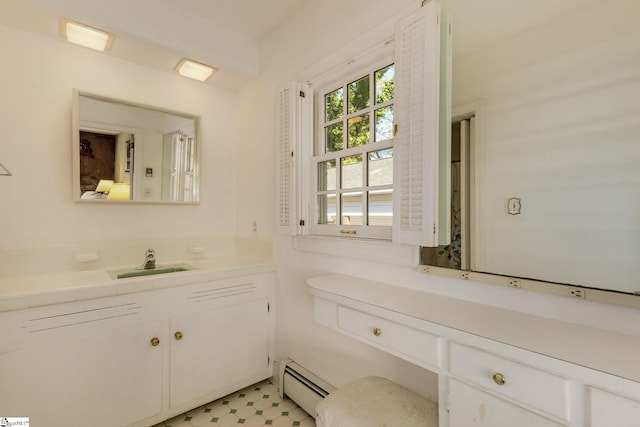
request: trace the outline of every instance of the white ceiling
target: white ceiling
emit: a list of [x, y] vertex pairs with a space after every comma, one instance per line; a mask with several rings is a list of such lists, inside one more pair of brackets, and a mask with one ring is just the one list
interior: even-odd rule
[[289, 17], [299, 10], [307, 0], [166, 0], [190, 13], [203, 18], [212, 23], [230, 28], [255, 39], [259, 39], [263, 37]]
[[[148, 66], [170, 71], [183, 56], [219, 67], [221, 71], [209, 82], [219, 87], [237, 89], [259, 74], [259, 41], [291, 16], [301, 12], [307, 4], [317, 0], [53, 0], [0, 0], [0, 23], [36, 33], [51, 38], [59, 38], [58, 24], [61, 16], [113, 32], [117, 40], [109, 54]], [[454, 25], [454, 57], [459, 57], [516, 34], [528, 28], [562, 16], [588, 4], [593, 4], [600, 0], [441, 0], [444, 9], [451, 14]], [[392, 0], [374, 0], [379, 3]]]

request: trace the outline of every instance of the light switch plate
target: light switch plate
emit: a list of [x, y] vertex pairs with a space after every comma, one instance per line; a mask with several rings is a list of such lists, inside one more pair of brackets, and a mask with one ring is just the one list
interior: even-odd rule
[[511, 215], [517, 215], [521, 213], [521, 200], [522, 199], [513, 197], [508, 199], [507, 204], [507, 213]]

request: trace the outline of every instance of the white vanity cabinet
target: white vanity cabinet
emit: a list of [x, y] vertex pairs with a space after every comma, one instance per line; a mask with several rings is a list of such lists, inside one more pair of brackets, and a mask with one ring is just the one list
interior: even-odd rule
[[159, 320], [143, 319], [145, 310], [139, 298], [116, 298], [97, 301], [56, 305], [2, 314], [0, 318], [4, 348], [0, 358], [0, 412], [5, 416], [28, 416], [32, 425], [63, 426], [105, 426], [122, 425], [161, 414], [163, 349], [150, 343], [164, 329], [166, 323]]
[[[314, 298], [314, 319], [320, 324], [402, 358], [437, 374], [439, 393], [439, 427], [463, 427], [480, 426], [503, 427], [640, 427], [640, 383], [480, 336], [428, 320], [434, 317], [438, 320], [459, 316], [479, 320], [471, 304], [465, 303], [464, 310], [454, 310], [446, 299], [439, 296], [342, 275], [332, 274], [308, 280], [309, 289]], [[589, 330], [593, 337], [598, 331]], [[501, 324], [493, 322], [494, 327]]]
[[227, 279], [105, 298], [0, 313], [0, 416], [29, 417], [32, 424], [53, 427], [102, 427], [149, 426], [271, 376], [270, 354], [273, 350], [273, 319], [272, 312], [275, 278], [271, 273]]
[[197, 405], [210, 401], [212, 393], [224, 394], [270, 376], [269, 337], [269, 325], [270, 303], [266, 297], [253, 300], [243, 301], [196, 313], [177, 316], [171, 319], [170, 384], [170, 408], [178, 408], [193, 407], [192, 401]]

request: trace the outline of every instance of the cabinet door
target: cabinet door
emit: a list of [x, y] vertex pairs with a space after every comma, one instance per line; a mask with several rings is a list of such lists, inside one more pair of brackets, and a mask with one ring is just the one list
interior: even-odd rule
[[478, 425], [496, 427], [557, 427], [562, 425], [515, 405], [500, 399], [492, 395], [452, 379], [449, 384], [450, 402], [450, 423], [451, 427]]
[[161, 376], [162, 361], [161, 346], [153, 347], [149, 340], [165, 327], [167, 323], [149, 322], [80, 337], [56, 340], [0, 355], [0, 413], [4, 416], [29, 417], [31, 425], [54, 427], [104, 427], [123, 426], [159, 414], [161, 410]]
[[265, 298], [221, 307], [212, 308], [206, 311], [186, 315], [172, 319], [172, 334], [170, 380], [170, 406], [174, 408], [185, 403], [202, 404], [202, 398], [211, 399], [217, 391], [228, 392], [231, 385], [240, 388], [253, 382], [269, 377], [269, 323], [268, 300]]

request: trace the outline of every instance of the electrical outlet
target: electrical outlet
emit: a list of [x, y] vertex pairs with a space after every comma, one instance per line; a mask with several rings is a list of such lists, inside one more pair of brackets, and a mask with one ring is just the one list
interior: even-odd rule
[[584, 299], [585, 297], [585, 292], [583, 289], [577, 288], [569, 288], [569, 296], [576, 298], [580, 298]]
[[516, 279], [509, 279], [508, 282], [509, 287], [516, 288], [521, 288], [521, 284], [520, 280]]
[[252, 231], [255, 233], [257, 233], [257, 221], [255, 220], [253, 220], [252, 225]]

